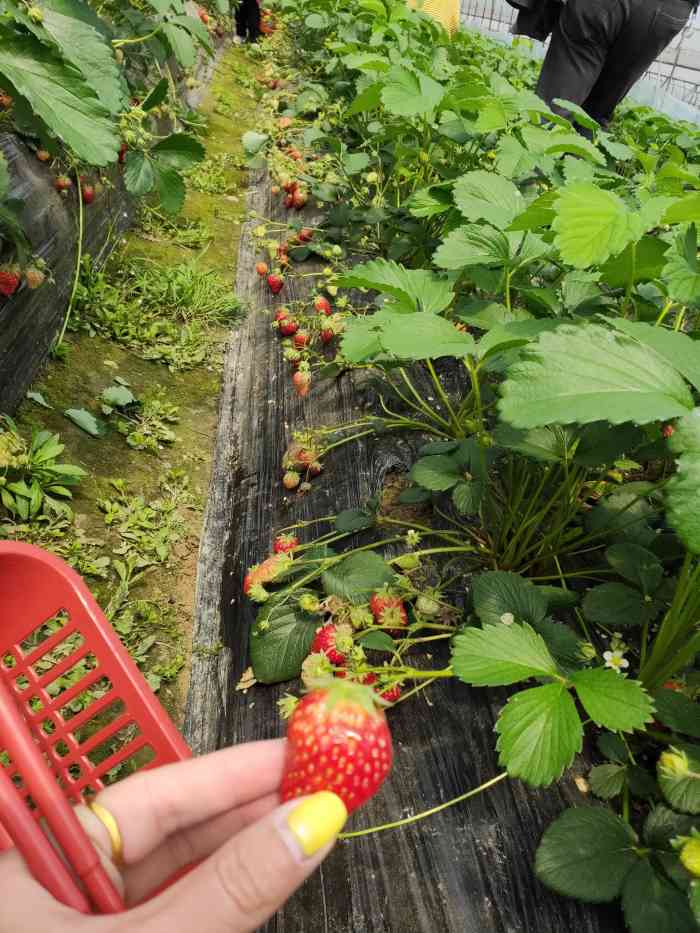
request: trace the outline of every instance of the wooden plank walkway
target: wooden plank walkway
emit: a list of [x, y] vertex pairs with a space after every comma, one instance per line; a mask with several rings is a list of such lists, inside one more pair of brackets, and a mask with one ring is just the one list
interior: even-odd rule
[[[199, 561], [192, 677], [184, 733], [196, 754], [230, 744], [277, 736], [284, 730], [275, 704], [286, 688], [255, 687], [245, 695], [234, 688], [248, 664], [247, 643], [256, 608], [241, 597], [243, 573], [269, 551], [274, 529], [298, 520], [313, 518], [358, 506], [381, 490], [386, 474], [407, 469], [412, 460], [411, 444], [391, 438], [343, 446], [333, 453], [332, 472], [315, 479], [309, 495], [289, 498], [280, 484], [280, 459], [293, 430], [345, 421], [358, 411], [352, 376], [314, 386], [306, 401], [293, 397], [287, 367], [264, 309], [308, 294], [310, 279], [290, 280], [279, 300], [273, 300], [254, 270], [256, 256], [251, 230], [259, 221], [249, 223], [240, 243], [238, 294], [252, 305], [246, 324], [233, 333], [226, 356], [219, 433]], [[532, 865], [535, 848], [545, 826], [566, 804], [583, 802], [571, 776], [546, 791], [534, 791], [517, 781], [507, 781], [479, 797], [412, 826], [343, 842], [310, 881], [264, 928], [272, 933], [553, 933], [617, 933], [624, 929], [617, 908], [590, 908], [554, 895], [534, 880]], [[501, 691], [472, 689], [446, 680], [389, 713], [396, 752], [394, 771], [381, 792], [351, 821], [353, 830], [380, 824], [427, 809], [484, 782], [499, 773], [493, 725], [507, 694]], [[249, 191], [249, 206], [261, 215], [283, 219], [281, 206], [271, 203], [267, 178], [260, 172]], [[439, 665], [447, 660], [436, 651], [431, 663]], [[584, 773], [583, 761], [573, 771]]]

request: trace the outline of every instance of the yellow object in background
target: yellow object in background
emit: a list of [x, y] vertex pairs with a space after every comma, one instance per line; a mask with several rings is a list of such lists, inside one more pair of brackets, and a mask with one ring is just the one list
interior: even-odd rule
[[460, 22], [460, 0], [409, 0], [409, 5], [415, 9], [419, 10], [430, 16], [438, 22], [452, 35], [458, 30]]

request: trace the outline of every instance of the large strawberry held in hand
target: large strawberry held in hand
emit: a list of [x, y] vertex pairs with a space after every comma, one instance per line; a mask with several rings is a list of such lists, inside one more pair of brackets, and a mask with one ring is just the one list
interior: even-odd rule
[[342, 799], [349, 813], [360, 807], [375, 794], [390, 772], [393, 758], [391, 737], [383, 710], [378, 708], [373, 690], [363, 685], [344, 681], [310, 692], [297, 705], [290, 719], [287, 732], [288, 748], [280, 793], [283, 801], [324, 790], [332, 791]]

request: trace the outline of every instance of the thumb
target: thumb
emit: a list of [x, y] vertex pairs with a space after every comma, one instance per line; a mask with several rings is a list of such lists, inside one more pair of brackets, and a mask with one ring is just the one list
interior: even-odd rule
[[169, 933], [174, 929], [195, 929], [202, 933], [244, 933], [255, 930], [271, 916], [317, 867], [331, 849], [347, 818], [347, 811], [341, 799], [333, 793], [322, 791], [311, 796], [286, 803], [242, 831], [190, 873], [162, 894], [126, 915], [129, 930], [137, 927], [144, 933]]

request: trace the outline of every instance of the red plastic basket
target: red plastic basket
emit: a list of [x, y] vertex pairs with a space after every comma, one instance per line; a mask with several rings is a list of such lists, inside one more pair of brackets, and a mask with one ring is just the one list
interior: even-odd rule
[[[191, 757], [191, 752], [167, 716], [80, 577], [60, 559], [31, 545], [0, 541], [0, 749], [4, 750], [0, 770], [0, 850], [16, 845], [39, 881], [61, 900], [81, 911], [113, 912], [123, 909], [121, 899], [109, 880], [90, 841], [75, 816], [71, 805], [98, 791], [121, 772], [154, 767]], [[89, 897], [89, 902], [42, 831], [39, 820], [45, 821]]]

